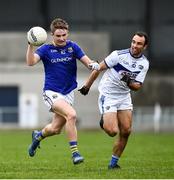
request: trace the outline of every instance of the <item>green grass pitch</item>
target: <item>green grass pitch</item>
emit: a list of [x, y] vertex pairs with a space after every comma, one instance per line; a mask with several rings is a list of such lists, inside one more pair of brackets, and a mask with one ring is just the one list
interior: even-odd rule
[[5, 130], [0, 130], [0, 178], [5, 179], [9, 178], [20, 179], [70, 179], [68, 178], [76, 179], [148, 179], [174, 179], [174, 134], [166, 133], [157, 134], [149, 133], [138, 133], [132, 132], [125, 150], [119, 162], [119, 163], [122, 168], [121, 170], [108, 170], [107, 166], [111, 156], [112, 146], [114, 139], [108, 136], [102, 131], [79, 131], [79, 149], [81, 153], [85, 158], [85, 163], [73, 166], [71, 159], [71, 155], [67, 139], [64, 133], [58, 136], [50, 137], [41, 142], [41, 149], [38, 149], [37, 154], [32, 158], [28, 156], [27, 150], [31, 140], [31, 131]]

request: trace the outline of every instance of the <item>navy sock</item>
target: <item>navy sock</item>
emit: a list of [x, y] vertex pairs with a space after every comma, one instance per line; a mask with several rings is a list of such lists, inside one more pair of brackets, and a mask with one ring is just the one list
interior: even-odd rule
[[110, 160], [110, 165], [113, 166], [117, 165], [119, 158], [118, 156], [112, 155], [111, 162]]

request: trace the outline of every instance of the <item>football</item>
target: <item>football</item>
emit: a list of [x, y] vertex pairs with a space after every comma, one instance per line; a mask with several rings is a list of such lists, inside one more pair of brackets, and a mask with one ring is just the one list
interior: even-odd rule
[[47, 39], [47, 32], [41, 27], [37, 26], [32, 28], [28, 31], [27, 36], [28, 42], [34, 46], [39, 46], [45, 43]]

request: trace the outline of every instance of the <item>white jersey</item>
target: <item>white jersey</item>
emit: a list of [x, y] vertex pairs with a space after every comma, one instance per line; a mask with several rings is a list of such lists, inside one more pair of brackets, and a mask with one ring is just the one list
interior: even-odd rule
[[113, 51], [110, 55], [105, 58], [105, 62], [109, 69], [104, 73], [102, 79], [100, 80], [99, 87], [99, 92], [104, 95], [110, 97], [114, 97], [112, 98], [120, 96], [127, 94], [131, 91], [130, 90], [126, 83], [120, 80], [123, 76], [123, 75], [128, 74], [131, 78], [138, 82], [143, 83], [147, 72], [149, 68], [149, 62], [145, 56], [141, 55], [140, 57], [136, 58], [132, 56], [129, 49], [124, 49], [126, 50], [117, 50]]

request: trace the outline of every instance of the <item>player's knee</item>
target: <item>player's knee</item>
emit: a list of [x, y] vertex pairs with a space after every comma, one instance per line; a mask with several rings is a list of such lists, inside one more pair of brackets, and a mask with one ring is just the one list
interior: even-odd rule
[[106, 127], [104, 128], [106, 133], [110, 136], [113, 137], [117, 135], [118, 131], [115, 127]]
[[115, 135], [118, 133], [109, 132], [106, 133], [111, 137], [117, 136]]
[[113, 137], [117, 135], [117, 132], [115, 131], [107, 131], [107, 134], [111, 137]]
[[128, 138], [131, 133], [131, 128], [127, 128], [120, 131], [122, 132], [120, 133], [122, 136], [123, 137], [127, 138], [127, 136]]
[[100, 121], [100, 126], [108, 135], [112, 137], [117, 136], [115, 135], [119, 132], [118, 131], [115, 127], [104, 125], [103, 115], [102, 114]]
[[61, 128], [57, 127], [53, 127], [52, 130], [52, 134], [54, 135], [62, 133], [61, 132]]
[[54, 134], [60, 134], [61, 133], [61, 129], [54, 129]]
[[67, 121], [74, 123], [76, 122], [76, 119], [77, 117], [75, 112], [72, 112], [68, 114], [67, 117]]

